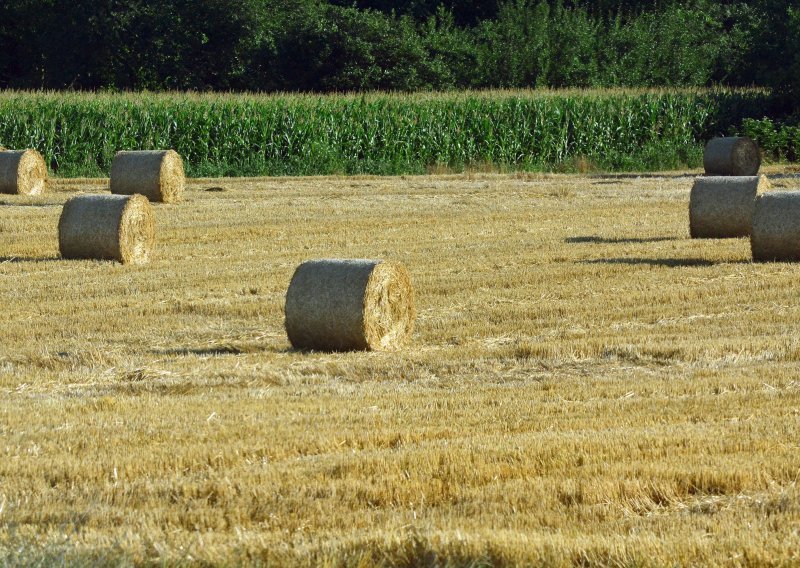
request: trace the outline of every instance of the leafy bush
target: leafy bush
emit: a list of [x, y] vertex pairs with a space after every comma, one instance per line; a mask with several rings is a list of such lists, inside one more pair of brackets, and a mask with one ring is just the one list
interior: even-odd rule
[[754, 139], [765, 154], [767, 158], [778, 161], [783, 160], [795, 161], [800, 160], [800, 125], [796, 126], [779, 123], [768, 118], [764, 118], [760, 120], [745, 119], [741, 129], [741, 133]]

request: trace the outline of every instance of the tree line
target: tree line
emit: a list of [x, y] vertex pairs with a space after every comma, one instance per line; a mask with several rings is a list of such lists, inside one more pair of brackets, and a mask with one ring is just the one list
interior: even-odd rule
[[795, 2], [774, 0], [673, 1], [665, 0], [599, 0], [595, 2], [558, 0], [500, 0], [491, 3], [472, 0], [330, 0], [6, 0], [0, 4], [0, 78], [1, 88], [103, 90], [203, 90], [332, 92], [337, 91], [394, 90], [402, 91], [542, 87], [684, 87], [717, 85], [743, 86], [762, 85], [785, 94], [790, 106], [800, 88], [800, 9]]

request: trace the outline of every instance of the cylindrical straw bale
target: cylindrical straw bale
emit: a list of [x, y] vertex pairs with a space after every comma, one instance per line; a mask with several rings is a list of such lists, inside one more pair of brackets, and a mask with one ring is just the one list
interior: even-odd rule
[[185, 178], [183, 162], [179, 154], [173, 150], [164, 151], [121, 151], [116, 154], [112, 162], [110, 177], [110, 189], [113, 194], [127, 195], [140, 194], [155, 202], [174, 203], [180, 200], [185, 184]]
[[758, 147], [752, 139], [745, 137], [725, 137], [711, 139], [705, 147], [704, 156], [704, 166], [706, 175], [735, 176], [752, 176], [758, 173], [761, 161]]
[[751, 249], [754, 261], [800, 261], [800, 191], [773, 191], [760, 196], [756, 199], [751, 238]]
[[348, 260], [324, 259], [304, 262], [295, 271], [286, 295], [285, 322], [288, 337], [294, 348], [330, 351], [367, 350], [396, 350], [406, 343], [412, 332], [415, 315], [413, 290], [408, 273], [402, 264], [377, 260]]
[[770, 188], [769, 180], [763, 176], [740, 176], [732, 177], [720, 176], [698, 177], [691, 188], [689, 211], [690, 225], [690, 234], [692, 238], [731, 238], [748, 236], [750, 233], [756, 196]]
[[43, 193], [46, 188], [48, 177], [47, 167], [43, 157], [39, 152], [30, 149], [19, 151], [0, 151], [0, 193], [7, 193], [25, 195], [37, 195]]
[[152, 208], [147, 198], [141, 195], [125, 196], [101, 194], [103, 195], [81, 195], [71, 198], [65, 203], [59, 222], [59, 241], [61, 256], [70, 259], [95, 259], [116, 260], [122, 263], [142, 264], [148, 262], [154, 242], [154, 224]]

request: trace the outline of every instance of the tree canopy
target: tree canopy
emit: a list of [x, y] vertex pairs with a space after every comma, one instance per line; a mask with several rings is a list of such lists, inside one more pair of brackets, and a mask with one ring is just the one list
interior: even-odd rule
[[0, 7], [0, 88], [151, 90], [347, 91], [522, 87], [655, 87], [724, 85], [772, 87], [792, 101], [800, 83], [800, 8], [779, 0], [738, 0], [680, 2], [668, 0], [500, 0], [494, 3], [471, 0], [330, 0], [5, 0]]

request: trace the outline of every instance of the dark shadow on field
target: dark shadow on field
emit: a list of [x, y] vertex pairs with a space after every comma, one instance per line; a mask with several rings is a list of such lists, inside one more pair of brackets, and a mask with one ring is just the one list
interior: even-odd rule
[[233, 355], [256, 353], [293, 354], [304, 355], [327, 354], [338, 354], [356, 351], [345, 351], [333, 349], [316, 349], [296, 348], [291, 346], [279, 347], [264, 345], [235, 345], [226, 344], [222, 345], [197, 348], [186, 347], [166, 349], [155, 349], [150, 351], [152, 354], [164, 356], [210, 356]]
[[625, 244], [648, 243], [678, 240], [682, 240], [678, 237], [667, 237], [669, 236], [644, 238], [636, 237], [605, 237], [590, 235], [588, 236], [582, 236], [568, 237], [563, 241], [568, 244], [584, 243], [603, 244]]
[[24, 207], [47, 208], [61, 207], [64, 205], [60, 203], [51, 203], [47, 202], [43, 203], [16, 203], [12, 201], [4, 200], [0, 199], [0, 206], [17, 207]]
[[179, 348], [151, 350], [152, 354], [167, 356], [191, 356], [189, 355], [204, 356], [238, 355], [243, 354], [264, 352], [277, 353], [288, 353], [294, 351], [290, 348], [277, 348], [266, 346], [244, 345], [240, 346], [230, 345], [221, 345], [198, 348], [191, 348], [187, 347]]
[[32, 258], [9, 256], [0, 257], [0, 264], [13, 263], [11, 264], [22, 263], [36, 263], [57, 261], [64, 260], [60, 257], [48, 257]]
[[774, 174], [765, 174], [768, 178], [773, 179], [800, 179], [800, 173], [778, 173]]
[[[681, 179], [702, 177], [706, 175], [702, 172], [690, 173], [624, 173], [602, 174], [592, 174], [586, 175], [587, 179], [594, 180], [592, 185], [612, 185], [619, 182], [627, 180], [646, 179]], [[800, 173], [788, 172], [786, 173], [764, 173], [771, 180], [800, 180]]]
[[693, 178], [703, 174], [693, 173], [667, 173], [624, 173], [602, 174], [591, 174], [587, 175], [587, 179], [610, 180], [645, 179], [673, 178], [677, 179], [684, 178]]
[[582, 261], [580, 262], [584, 264], [614, 264], [637, 265], [644, 265], [666, 267], [672, 267], [712, 266], [718, 263], [704, 259], [694, 258], [674, 259], [662, 258], [606, 258]]

